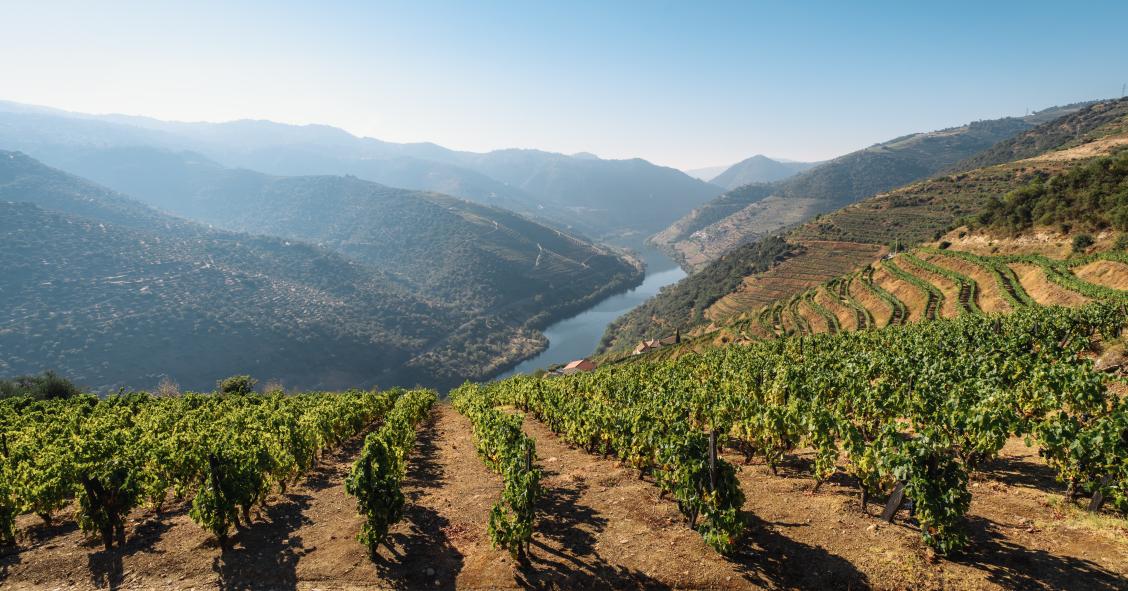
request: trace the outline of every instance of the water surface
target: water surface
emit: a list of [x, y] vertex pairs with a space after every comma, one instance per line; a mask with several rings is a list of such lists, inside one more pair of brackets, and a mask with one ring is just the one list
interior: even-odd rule
[[552, 324], [543, 331], [549, 340], [549, 347], [538, 355], [523, 362], [499, 377], [503, 378], [520, 373], [527, 373], [556, 364], [561, 364], [590, 355], [594, 352], [608, 324], [658, 293], [661, 288], [676, 282], [687, 274], [671, 260], [657, 250], [648, 249], [640, 253], [647, 264], [647, 273], [642, 284], [632, 290], [612, 296], [571, 317]]

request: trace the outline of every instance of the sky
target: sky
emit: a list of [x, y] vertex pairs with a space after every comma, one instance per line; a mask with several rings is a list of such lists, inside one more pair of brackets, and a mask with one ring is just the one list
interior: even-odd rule
[[640, 158], [683, 169], [729, 164], [758, 153], [796, 160], [821, 160], [911, 132], [931, 130], [1078, 101], [1119, 96], [1128, 78], [1128, 2], [764, 2], [469, 2], [236, 2], [0, 0], [0, 99], [91, 113], [120, 113], [186, 121], [221, 121], [246, 118], [335, 125], [356, 134], [397, 142], [431, 141], [451, 148], [478, 151], [515, 147], [572, 153], [586, 150], [606, 158]]

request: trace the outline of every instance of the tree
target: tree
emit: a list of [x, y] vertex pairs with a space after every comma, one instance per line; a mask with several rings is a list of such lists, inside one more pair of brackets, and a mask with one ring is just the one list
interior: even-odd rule
[[217, 391], [222, 394], [243, 395], [253, 393], [254, 389], [257, 384], [257, 380], [248, 375], [236, 375], [224, 379], [217, 382]]
[[20, 376], [10, 380], [0, 380], [0, 398], [24, 395], [40, 400], [59, 399], [71, 398], [80, 394], [81, 390], [72, 382], [58, 375], [52, 371], [47, 371], [39, 375], [29, 376]]

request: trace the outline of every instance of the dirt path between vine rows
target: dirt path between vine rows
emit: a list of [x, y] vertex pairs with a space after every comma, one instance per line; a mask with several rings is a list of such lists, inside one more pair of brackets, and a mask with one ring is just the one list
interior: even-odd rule
[[541, 423], [526, 416], [525, 432], [535, 439], [546, 495], [538, 510], [529, 568], [519, 574], [526, 585], [535, 588], [591, 589], [673, 588], [706, 589], [749, 587], [739, 565], [726, 560], [706, 546], [699, 534], [689, 528], [672, 500], [659, 498], [659, 489], [651, 482], [639, 480], [635, 471], [566, 445]]
[[505, 552], [491, 548], [486, 531], [489, 510], [501, 494], [501, 480], [477, 459], [468, 421], [445, 404], [439, 404], [421, 427], [417, 444], [410, 457], [404, 492], [409, 502], [403, 519], [390, 532], [391, 548], [380, 548], [381, 559], [373, 562], [355, 538], [363, 523], [352, 498], [345, 493], [343, 484], [363, 440], [358, 437], [326, 458], [307, 478], [284, 494], [273, 495], [250, 526], [235, 534], [232, 548], [222, 554], [213, 538], [190, 520], [184, 504], [158, 517], [139, 509], [129, 520], [127, 547], [107, 552], [80, 533], [69, 515], [52, 528], [42, 527], [35, 516], [20, 516], [17, 527], [25, 533], [17, 551], [0, 555], [0, 587], [7, 589], [153, 589], [444, 589], [471, 587], [514, 587], [513, 562]]
[[918, 529], [901, 514], [893, 525], [859, 513], [855, 484], [837, 477], [812, 495], [807, 454], [800, 453], [775, 475], [758, 462], [739, 471], [749, 529], [736, 554], [727, 559], [710, 550], [655, 485], [617, 462], [571, 448], [540, 423], [526, 416], [525, 429], [535, 440], [546, 494], [539, 505], [530, 559], [522, 565], [491, 545], [487, 533], [488, 514], [503, 490], [500, 477], [487, 469], [477, 457], [469, 421], [441, 402], [420, 428], [404, 488], [408, 501], [404, 519], [391, 529], [391, 548], [380, 548], [381, 559], [372, 562], [355, 538], [363, 522], [343, 484], [363, 440], [359, 437], [326, 458], [301, 484], [275, 496], [234, 539], [234, 546], [222, 554], [212, 538], [190, 520], [183, 503], [158, 516], [139, 510], [129, 519], [127, 547], [106, 552], [79, 532], [68, 511], [61, 512], [56, 525], [44, 528], [34, 516], [19, 517], [20, 547], [0, 553], [0, 589], [220, 589], [229, 590], [478, 589], [635, 589], [862, 588], [905, 589], [1091, 588], [1106, 591], [1128, 588], [1128, 531], [1119, 517], [1090, 515], [1061, 503], [1052, 472], [1031, 448], [1014, 439], [972, 482], [973, 502], [967, 521], [972, 544], [963, 558], [932, 560], [921, 543]]

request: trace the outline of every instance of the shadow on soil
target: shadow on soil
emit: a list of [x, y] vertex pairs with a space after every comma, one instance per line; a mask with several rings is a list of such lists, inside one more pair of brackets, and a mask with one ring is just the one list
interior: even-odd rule
[[[233, 538], [233, 545], [213, 560], [213, 571], [220, 575], [219, 588], [225, 591], [241, 591], [257, 589], [284, 590], [297, 588], [297, 564], [302, 555], [308, 552], [301, 537], [293, 533], [310, 521], [304, 516], [313, 497], [307, 494], [287, 493], [261, 512], [258, 519], [240, 529]], [[346, 443], [336, 450], [308, 475], [303, 483], [308, 490], [317, 491], [333, 485], [336, 477], [335, 463], [358, 452], [365, 438], [361, 435]]]
[[445, 474], [436, 460], [438, 449], [434, 441], [437, 436], [433, 414], [420, 430], [415, 447], [410, 456], [404, 488], [414, 490], [409, 494], [404, 520], [407, 532], [391, 532], [387, 547], [380, 547], [380, 556], [374, 563], [381, 578], [398, 589], [455, 589], [457, 577], [463, 566], [463, 556], [453, 546], [447, 534], [451, 523], [434, 510], [415, 503], [424, 489], [440, 488], [445, 485]]
[[1016, 458], [1001, 456], [987, 461], [979, 468], [978, 472], [983, 478], [998, 481], [1011, 486], [1017, 486], [1037, 489], [1047, 492], [1064, 492], [1064, 486], [1057, 481], [1057, 471], [1045, 464], [1025, 461]]
[[989, 581], [1008, 589], [1057, 589], [1082, 588], [1099, 591], [1128, 589], [1128, 575], [1109, 570], [1088, 560], [1051, 554], [1042, 550], [1022, 547], [1007, 541], [1000, 530], [1000, 524], [989, 519], [970, 517], [968, 523], [974, 549], [972, 553], [957, 559], [961, 563], [987, 572]]
[[284, 500], [269, 506], [259, 520], [237, 532], [233, 546], [224, 551], [213, 560], [213, 569], [220, 577], [219, 588], [226, 591], [235, 591], [257, 589], [295, 589], [297, 584], [296, 569], [298, 560], [305, 552], [301, 538], [291, 534], [307, 522], [303, 515], [312, 497], [299, 494], [288, 494]]
[[[599, 554], [595, 547], [597, 534], [605, 528], [607, 520], [592, 508], [578, 503], [587, 485], [576, 483], [572, 486], [557, 486], [546, 489], [546, 494], [538, 504], [537, 511], [540, 517], [535, 525], [535, 533], [529, 558], [518, 570], [517, 584], [529, 589], [633, 589], [669, 589], [667, 585], [639, 571], [609, 564]], [[544, 474], [547, 479], [557, 474], [546, 470]]]
[[109, 550], [99, 549], [90, 553], [87, 559], [92, 584], [99, 588], [114, 589], [120, 588], [124, 584], [123, 557], [138, 553], [157, 553], [155, 546], [162, 536], [171, 526], [168, 517], [177, 514], [173, 512], [152, 517], [134, 528], [130, 533], [123, 546]]
[[734, 554], [729, 558], [739, 569], [749, 583], [774, 588], [831, 589], [868, 588], [873, 586], [866, 575], [855, 568], [852, 563], [823, 549], [796, 541], [773, 530], [770, 526], [775, 525], [760, 519], [754, 515], [746, 513], [745, 517], [748, 525], [748, 533]]
[[8, 577], [9, 572], [13, 566], [20, 563], [21, 559], [18, 550], [14, 548], [7, 548], [0, 550], [0, 584]]

